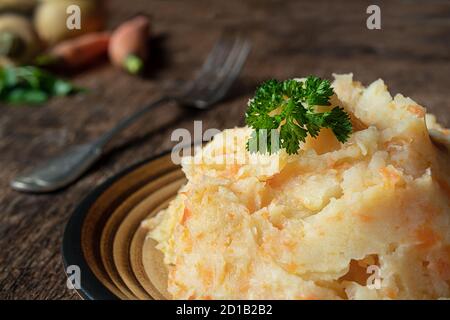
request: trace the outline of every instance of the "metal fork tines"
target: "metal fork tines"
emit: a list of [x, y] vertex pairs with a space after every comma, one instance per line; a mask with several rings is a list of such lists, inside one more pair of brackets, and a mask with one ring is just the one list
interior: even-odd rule
[[229, 39], [223, 38], [215, 45], [196, 77], [186, 85], [177, 100], [183, 104], [189, 104], [199, 108], [203, 109], [221, 100], [228, 91], [230, 87], [236, 79], [241, 70], [250, 50], [250, 43], [242, 38], [238, 37], [233, 39]]
[[240, 73], [250, 51], [250, 42], [240, 37], [222, 37], [214, 47], [196, 76], [184, 86], [180, 92], [176, 93], [171, 92], [154, 101], [121, 121], [113, 128], [92, 142], [73, 146], [57, 157], [51, 159], [39, 166], [18, 176], [11, 181], [11, 187], [19, 191], [34, 192], [50, 192], [65, 187], [76, 180], [100, 158], [107, 143], [119, 133], [139, 119], [145, 114], [160, 104], [175, 100], [179, 105], [199, 109], [207, 109], [223, 99]]

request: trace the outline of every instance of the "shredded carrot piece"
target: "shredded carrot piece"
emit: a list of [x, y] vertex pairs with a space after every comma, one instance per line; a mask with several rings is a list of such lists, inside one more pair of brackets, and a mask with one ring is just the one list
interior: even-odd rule
[[279, 173], [277, 173], [266, 181], [266, 182], [269, 186], [273, 188], [277, 188], [281, 186], [284, 182], [282, 178]]
[[249, 281], [245, 281], [241, 283], [239, 287], [239, 291], [243, 293], [247, 292], [250, 288], [250, 286], [248, 282]]
[[424, 117], [426, 113], [423, 107], [421, 107], [417, 105], [411, 105], [407, 107], [407, 110], [411, 113], [415, 115], [420, 118], [422, 118]]
[[209, 286], [212, 285], [214, 275], [212, 270], [202, 265], [198, 264], [197, 267], [198, 273], [199, 271], [199, 276], [202, 280], [205, 286]]
[[387, 288], [386, 291], [386, 295], [391, 299], [395, 299], [399, 296], [398, 295], [397, 291], [391, 288]]
[[331, 169], [340, 170], [346, 170], [350, 168], [351, 166], [352, 165], [348, 162], [341, 162], [337, 161], [339, 162], [333, 162], [329, 164], [329, 165]]
[[401, 177], [397, 171], [389, 167], [384, 167], [379, 169], [380, 174], [381, 174], [389, 186], [394, 186], [399, 182], [401, 181]]
[[372, 216], [363, 214], [359, 214], [358, 216], [362, 222], [369, 223], [375, 220], [376, 219]]
[[186, 206], [184, 209], [183, 215], [181, 220], [181, 224], [184, 225], [187, 220], [191, 217], [191, 212]]
[[291, 262], [287, 264], [286, 267], [286, 271], [288, 271], [290, 273], [295, 273], [295, 272], [297, 269], [297, 264], [293, 263], [295, 262]]
[[415, 231], [416, 233], [417, 241], [418, 239], [421, 243], [420, 247], [425, 248], [429, 248], [435, 244], [440, 240], [440, 236], [430, 227], [428, 226], [424, 226]]

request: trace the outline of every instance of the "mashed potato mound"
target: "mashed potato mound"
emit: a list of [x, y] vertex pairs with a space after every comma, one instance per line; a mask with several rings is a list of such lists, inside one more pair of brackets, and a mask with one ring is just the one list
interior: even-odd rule
[[169, 270], [168, 289], [174, 299], [433, 299], [450, 297], [450, 183], [448, 151], [432, 144], [426, 127], [448, 134], [425, 109], [412, 100], [399, 94], [392, 98], [382, 80], [375, 81], [366, 88], [347, 75], [335, 75], [333, 105], [340, 105], [351, 115], [354, 131], [347, 143], [341, 145], [330, 131], [323, 129], [317, 139], [308, 138], [298, 155], [288, 155], [283, 151], [276, 155], [251, 155], [245, 151], [245, 143], [251, 131], [248, 127], [225, 130], [193, 157], [183, 157], [182, 165], [188, 181], [167, 209], [145, 223], [150, 229], [148, 236], [156, 240]]

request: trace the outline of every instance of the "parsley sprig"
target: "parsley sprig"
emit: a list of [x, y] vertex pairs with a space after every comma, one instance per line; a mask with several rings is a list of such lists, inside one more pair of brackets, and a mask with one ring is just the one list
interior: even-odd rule
[[[278, 139], [280, 147], [285, 149], [288, 154], [296, 154], [300, 147], [300, 142], [304, 142], [308, 134], [313, 137], [317, 137], [322, 128], [330, 128], [341, 143], [346, 142], [352, 131], [352, 126], [349, 115], [341, 108], [337, 106], [326, 112], [315, 112], [315, 106], [330, 106], [330, 97], [334, 92], [329, 81], [310, 75], [305, 81], [291, 80], [280, 81], [274, 80], [268, 80], [257, 89], [254, 98], [250, 100], [246, 116], [246, 122], [253, 130], [246, 147], [250, 152], [271, 153], [277, 152], [277, 147], [272, 143], [273, 139]], [[264, 137], [265, 143], [259, 143]], [[264, 129], [264, 134], [260, 133]], [[256, 146], [256, 149], [250, 146]]]
[[44, 102], [54, 96], [66, 96], [83, 90], [77, 87], [65, 80], [61, 79], [42, 69], [32, 66], [21, 66], [19, 67], [10, 66], [6, 67], [0, 67], [0, 102], [5, 102], [11, 104], [39, 104]]

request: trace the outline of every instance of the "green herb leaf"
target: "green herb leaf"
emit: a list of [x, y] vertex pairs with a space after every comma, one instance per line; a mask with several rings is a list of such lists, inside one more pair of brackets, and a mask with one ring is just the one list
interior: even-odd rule
[[63, 80], [57, 79], [53, 84], [52, 93], [57, 96], [65, 96], [71, 93], [73, 89], [73, 88], [72, 84], [68, 82]]
[[44, 92], [40, 90], [32, 89], [27, 89], [17, 88], [10, 91], [7, 97], [7, 102], [13, 104], [19, 104], [23, 103], [34, 104], [41, 103], [45, 102], [48, 98], [48, 95]]
[[[300, 147], [300, 142], [304, 142], [308, 134], [313, 137], [317, 137], [322, 128], [330, 128], [341, 143], [346, 142], [352, 131], [352, 126], [349, 115], [341, 107], [335, 107], [330, 111], [320, 113], [315, 111], [315, 106], [329, 106], [331, 97], [334, 93], [329, 81], [310, 75], [305, 81], [287, 80], [280, 82], [276, 80], [270, 80], [265, 82], [256, 90], [254, 98], [250, 100], [246, 116], [246, 124], [254, 129], [246, 147], [250, 152], [273, 153], [277, 151], [272, 144], [273, 131], [279, 133], [280, 145], [289, 154], [296, 154]], [[261, 143], [261, 132], [265, 132], [267, 137], [265, 143]]]
[[338, 140], [342, 143], [346, 142], [349, 136], [352, 131], [352, 126], [349, 115], [345, 112], [343, 108], [335, 107], [329, 112], [324, 113], [323, 120], [323, 126], [331, 129], [335, 135]]
[[39, 104], [44, 102], [53, 96], [66, 96], [81, 91], [81, 89], [75, 87], [69, 82], [58, 78], [45, 70], [31, 66], [23, 66], [21, 67], [6, 67], [0, 68], [0, 101], [2, 101], [13, 104]]
[[310, 107], [317, 105], [326, 106], [330, 105], [329, 100], [333, 94], [333, 90], [329, 81], [327, 80], [323, 80], [317, 77], [309, 76], [305, 82], [304, 89], [304, 93], [306, 97], [306, 101]]

